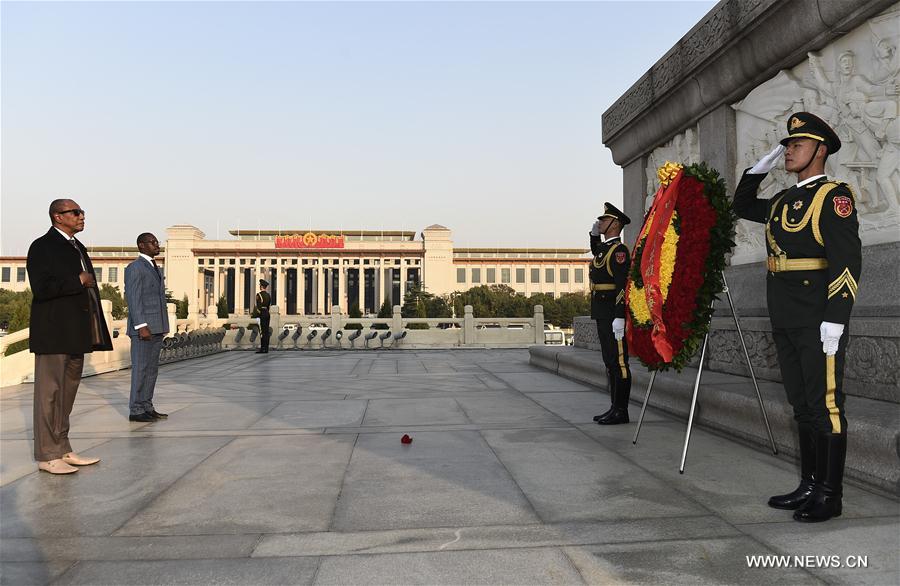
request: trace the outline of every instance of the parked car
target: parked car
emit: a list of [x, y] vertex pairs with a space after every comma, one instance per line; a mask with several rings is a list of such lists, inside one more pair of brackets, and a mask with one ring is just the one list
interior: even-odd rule
[[550, 323], [544, 323], [544, 341], [545, 345], [565, 345], [566, 341], [564, 332], [559, 328]]

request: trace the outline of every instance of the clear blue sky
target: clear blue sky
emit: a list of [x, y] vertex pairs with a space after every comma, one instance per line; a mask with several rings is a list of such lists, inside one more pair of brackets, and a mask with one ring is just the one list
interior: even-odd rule
[[585, 246], [586, 233], [605, 200], [621, 201], [621, 173], [601, 141], [601, 114], [715, 4], [706, 2], [447, 3], [266, 3], [200, 2], [2, 3], [2, 169], [2, 254], [24, 254], [30, 241], [47, 229], [46, 205], [55, 197], [72, 197], [89, 212], [83, 242], [99, 245], [131, 244], [139, 232], [153, 231], [162, 239], [171, 224], [194, 224], [212, 238], [233, 228], [420, 229], [437, 222], [453, 229], [456, 246]]

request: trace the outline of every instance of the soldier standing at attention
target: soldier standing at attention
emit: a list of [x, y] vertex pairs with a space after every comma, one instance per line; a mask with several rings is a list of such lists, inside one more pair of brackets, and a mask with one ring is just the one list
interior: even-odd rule
[[255, 313], [259, 316], [260, 336], [261, 334], [260, 348], [256, 353], [268, 353], [269, 349], [270, 331], [270, 315], [271, 297], [267, 290], [269, 283], [263, 279], [259, 279], [260, 290], [257, 294], [255, 300]]
[[[733, 206], [738, 217], [765, 224], [767, 247], [767, 303], [783, 382], [798, 426], [801, 478], [798, 488], [791, 493], [770, 497], [768, 504], [775, 508], [794, 510], [795, 521], [820, 522], [842, 514], [842, 483], [847, 441], [847, 425], [842, 384], [850, 315], [857, 292], [861, 269], [861, 243], [858, 232], [859, 225], [853, 193], [846, 183], [828, 179], [824, 172], [825, 160], [842, 146], [837, 134], [823, 120], [807, 112], [797, 112], [787, 122], [788, 136], [771, 152], [744, 173], [736, 189]], [[776, 194], [771, 200], [756, 199], [757, 188], [784, 152], [786, 171], [797, 174], [798, 184]]]
[[607, 201], [604, 208], [604, 214], [598, 217], [590, 232], [591, 251], [594, 256], [590, 267], [591, 295], [591, 316], [596, 322], [603, 360], [606, 366], [612, 404], [608, 411], [593, 418], [600, 425], [611, 425], [629, 422], [628, 408], [631, 385], [631, 375], [628, 362], [627, 344], [624, 338], [625, 328], [625, 288], [630, 265], [630, 256], [627, 246], [621, 242], [620, 234], [624, 226], [630, 223], [630, 218]]

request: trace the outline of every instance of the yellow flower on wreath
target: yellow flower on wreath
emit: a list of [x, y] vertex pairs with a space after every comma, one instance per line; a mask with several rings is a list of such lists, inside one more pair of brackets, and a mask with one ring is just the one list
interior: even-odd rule
[[[671, 284], [675, 266], [679, 236], [675, 229], [677, 213], [673, 213], [664, 235], [664, 241], [661, 249], [660, 264], [660, 286], [663, 302], [667, 299], [668, 292]], [[652, 323], [650, 309], [647, 303], [646, 292], [643, 287], [638, 287], [633, 281], [629, 281], [629, 308], [635, 320], [637, 326], [646, 326]], [[653, 218], [652, 214], [648, 218], [638, 242], [643, 242]]]

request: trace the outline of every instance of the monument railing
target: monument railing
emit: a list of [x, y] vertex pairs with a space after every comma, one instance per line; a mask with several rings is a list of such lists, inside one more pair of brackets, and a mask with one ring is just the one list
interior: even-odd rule
[[[277, 350], [403, 349], [483, 347], [498, 348], [522, 348], [545, 342], [543, 306], [536, 305], [532, 317], [512, 318], [475, 318], [472, 306], [465, 306], [463, 316], [454, 318], [403, 318], [399, 306], [394, 306], [391, 318], [353, 318], [341, 313], [339, 307], [334, 306], [330, 314], [322, 316], [281, 315], [278, 306], [272, 306], [270, 326], [272, 330], [270, 349]], [[185, 319], [176, 319], [175, 304], [167, 304], [171, 332], [164, 338], [159, 363], [166, 363], [203, 356], [226, 350], [258, 349], [260, 341], [257, 320], [246, 316], [223, 318], [208, 318], [195, 315]], [[131, 338], [126, 334], [127, 320], [114, 320], [111, 315], [112, 303], [103, 299], [102, 308], [113, 338], [113, 350], [85, 355], [84, 377], [130, 367], [130, 352]], [[0, 388], [32, 381], [34, 373], [33, 355], [26, 349], [7, 356], [6, 351], [11, 344], [28, 340], [30, 330], [24, 329], [0, 338]]]

